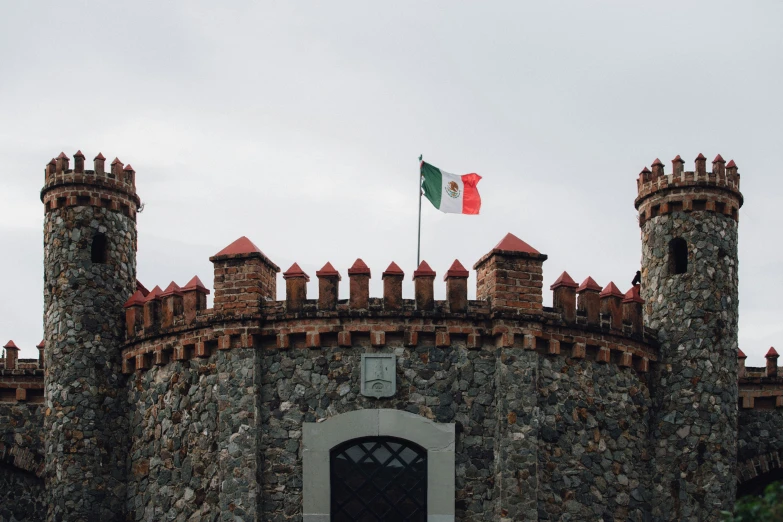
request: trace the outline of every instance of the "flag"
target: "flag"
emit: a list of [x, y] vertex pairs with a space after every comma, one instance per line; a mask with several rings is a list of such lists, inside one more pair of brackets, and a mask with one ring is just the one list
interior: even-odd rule
[[474, 173], [462, 175], [451, 174], [422, 161], [421, 170], [423, 193], [436, 208], [445, 213], [479, 214], [481, 203], [481, 199], [476, 186], [482, 177]]

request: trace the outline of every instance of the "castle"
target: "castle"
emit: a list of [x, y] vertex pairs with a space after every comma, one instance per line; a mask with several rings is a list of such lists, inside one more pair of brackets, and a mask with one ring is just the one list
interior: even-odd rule
[[[77, 151], [72, 160], [62, 153], [47, 165], [41, 199], [44, 205], [44, 335], [37, 360], [18, 359], [18, 347], [9, 340], [0, 367], [0, 520], [173, 520], [356, 521], [549, 520], [720, 520], [720, 511], [731, 509], [736, 496], [782, 477], [783, 386], [774, 348], [767, 355], [767, 368], [746, 368], [737, 343], [738, 316], [737, 239], [739, 210], [743, 203], [737, 166], [716, 156], [710, 173], [701, 154], [689, 172], [678, 155], [669, 174], [658, 159], [638, 176], [636, 202], [642, 234], [641, 284], [622, 290], [610, 282], [603, 287], [589, 277], [578, 285], [565, 271], [551, 287], [554, 307], [543, 307], [542, 271], [546, 256], [510, 233], [474, 264], [478, 299], [468, 300], [468, 271], [457, 259], [445, 272], [446, 301], [434, 300], [435, 270], [424, 261], [413, 272], [415, 299], [402, 299], [403, 269], [393, 262], [382, 273], [383, 297], [369, 296], [369, 279], [380, 271], [359, 259], [343, 273], [327, 262], [318, 272], [318, 299], [307, 298], [307, 275], [296, 263], [282, 274], [287, 299], [275, 301], [279, 267], [243, 236], [214, 255], [214, 305], [207, 309], [207, 288], [196, 276], [181, 287], [174, 282], [147, 290], [136, 278], [136, 213], [140, 206], [133, 167], [97, 155], [93, 170], [85, 170], [85, 156]], [[349, 296], [338, 296], [338, 281], [349, 277]]]

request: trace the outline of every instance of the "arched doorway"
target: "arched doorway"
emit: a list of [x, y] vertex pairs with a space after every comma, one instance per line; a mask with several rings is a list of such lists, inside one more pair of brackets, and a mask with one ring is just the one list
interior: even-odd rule
[[331, 519], [335, 522], [427, 521], [427, 450], [409, 441], [393, 437], [364, 437], [343, 443], [331, 450], [330, 461]]

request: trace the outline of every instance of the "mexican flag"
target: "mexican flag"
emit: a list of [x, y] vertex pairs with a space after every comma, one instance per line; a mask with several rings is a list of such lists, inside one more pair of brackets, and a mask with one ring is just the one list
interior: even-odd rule
[[474, 173], [462, 175], [450, 174], [423, 161], [421, 161], [421, 172], [423, 193], [436, 208], [445, 213], [479, 214], [481, 203], [481, 199], [476, 186], [482, 177]]

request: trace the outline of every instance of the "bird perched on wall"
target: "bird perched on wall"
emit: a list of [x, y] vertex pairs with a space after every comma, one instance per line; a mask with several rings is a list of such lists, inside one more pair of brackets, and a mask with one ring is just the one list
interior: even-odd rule
[[639, 271], [637, 271], [633, 280], [632, 283], [634, 286], [641, 283], [641, 272]]

